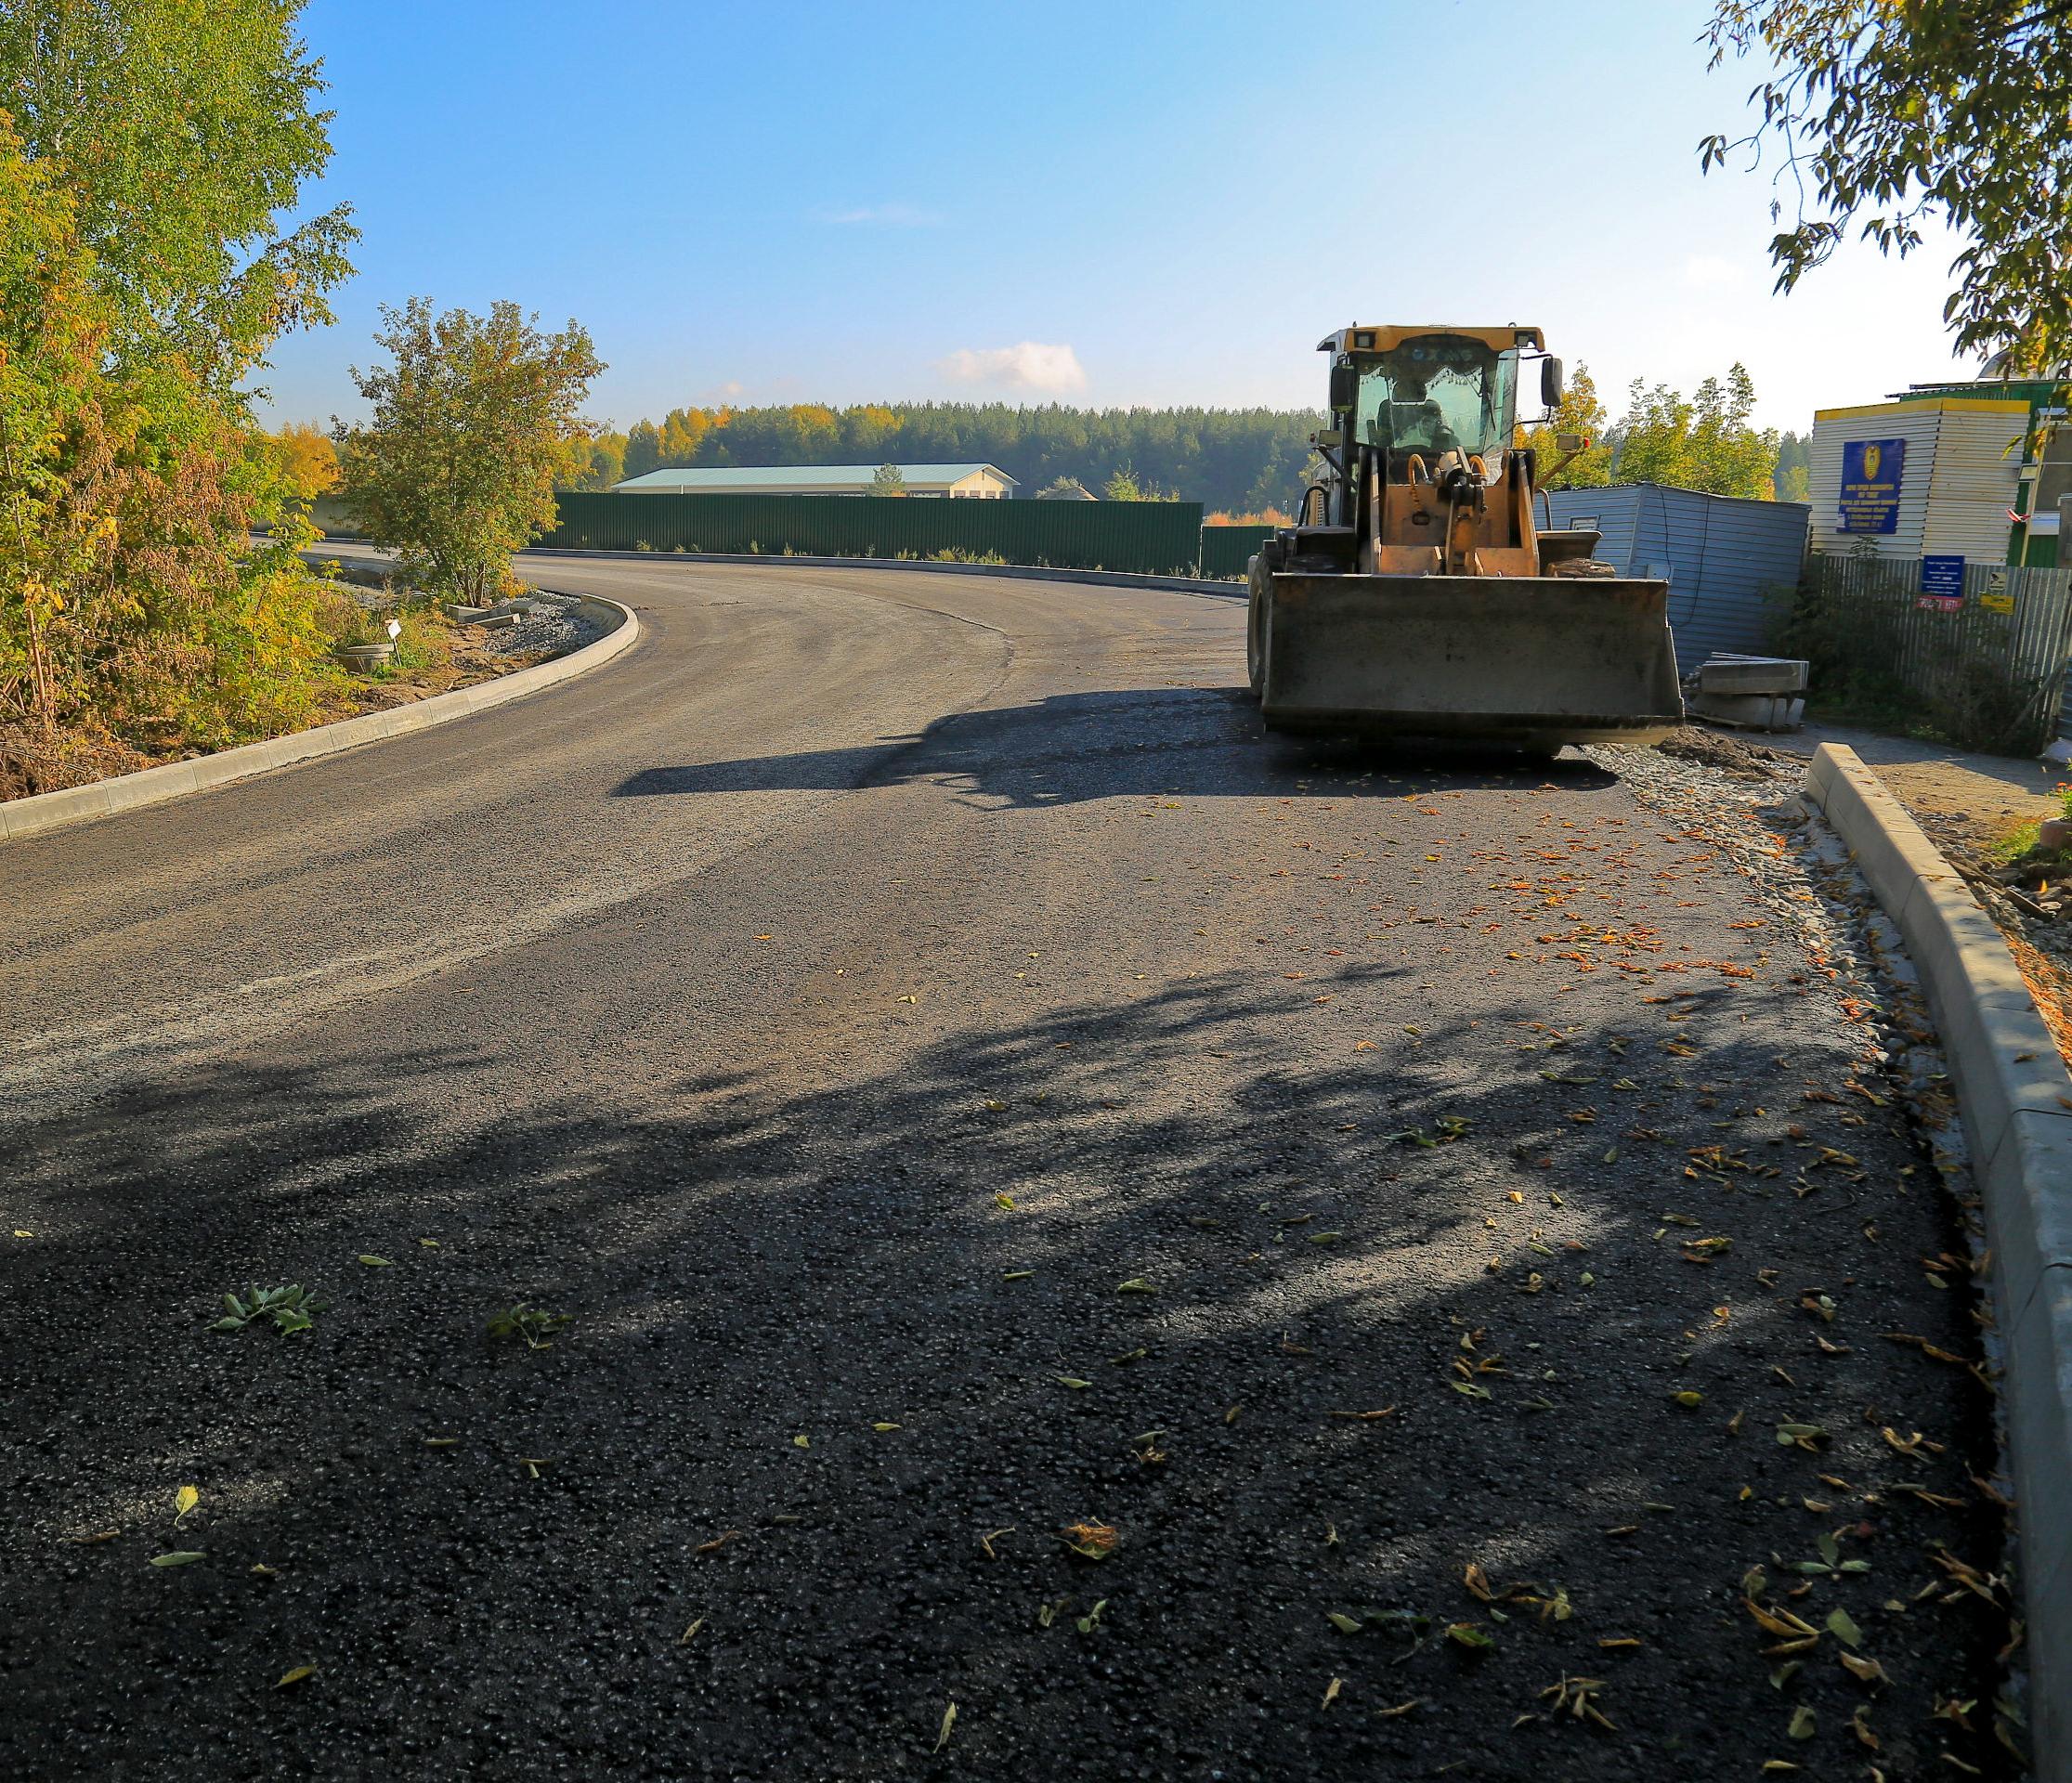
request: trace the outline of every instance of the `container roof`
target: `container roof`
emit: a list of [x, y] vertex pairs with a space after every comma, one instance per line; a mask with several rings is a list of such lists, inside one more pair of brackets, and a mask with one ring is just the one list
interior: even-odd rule
[[[843, 464], [665, 468], [616, 484], [617, 489], [726, 489], [777, 483], [803, 488], [841, 488], [870, 485], [881, 466], [874, 464]], [[906, 485], [949, 485], [984, 471], [1014, 487], [1016, 480], [988, 462], [906, 463], [895, 466]]]

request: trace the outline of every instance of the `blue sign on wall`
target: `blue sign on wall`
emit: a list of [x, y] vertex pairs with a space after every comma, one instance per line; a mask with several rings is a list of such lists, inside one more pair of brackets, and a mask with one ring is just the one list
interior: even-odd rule
[[1896, 532], [1906, 444], [1903, 438], [1848, 442], [1844, 443], [1839, 506], [1839, 528], [1842, 532], [1889, 535]]
[[1934, 555], [1922, 558], [1921, 591], [1916, 605], [1930, 610], [1955, 611], [1961, 606], [1966, 559], [1961, 555]]

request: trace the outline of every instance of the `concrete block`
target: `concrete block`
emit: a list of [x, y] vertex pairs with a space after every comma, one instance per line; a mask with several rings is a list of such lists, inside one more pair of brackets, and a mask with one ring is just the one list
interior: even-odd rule
[[42, 830], [105, 815], [109, 808], [105, 781], [39, 795], [10, 802], [4, 808], [9, 820], [9, 836], [31, 835]]
[[2072, 1777], [2072, 1267], [2050, 1268], [2021, 1318], [2010, 1328], [2005, 1388], [2021, 1546], [2020, 1562], [2028, 1624], [2031, 1722], [2038, 1777], [2059, 1783]]
[[1922, 876], [1952, 877], [1936, 850], [1883, 786], [1849, 751], [1849, 761], [1837, 761], [1821, 800], [1831, 823], [1856, 854], [1857, 865], [1886, 909], [1896, 918]]
[[1701, 664], [1698, 672], [1701, 692], [1726, 695], [1787, 695], [1803, 693], [1807, 687], [1808, 665], [1805, 660], [1753, 657], [1714, 657]]
[[1928, 996], [1960, 1094], [1974, 1155], [1988, 1159], [2002, 1141], [2010, 1118], [2020, 1110], [2050, 1114], [2072, 1112], [2072, 1078], [1997, 929], [1962, 890], [1923, 881], [1896, 916]]
[[1700, 688], [1688, 702], [1689, 711], [1699, 716], [1748, 729], [1779, 732], [1797, 729], [1804, 717], [1804, 697], [1790, 694], [1719, 693]]
[[1844, 758], [1849, 762], [1858, 762], [1856, 753], [1844, 746], [1822, 744], [1816, 750], [1809, 763], [1804, 781], [1805, 789], [1824, 810], [1824, 794], [1837, 773], [1845, 765]]
[[1998, 1145], [1977, 1161], [1993, 1254], [1993, 1275], [2000, 1292], [2002, 1322], [2010, 1326], [2024, 1315], [2047, 1269], [2072, 1269], [2072, 1110], [2053, 1113], [2020, 1109], [2010, 1116]]
[[[125, 810], [197, 790], [202, 785], [215, 783], [200, 778], [197, 761], [182, 761], [135, 774], [114, 776], [101, 783], [106, 794], [106, 810], [112, 812]], [[199, 758], [209, 761], [215, 758]]]

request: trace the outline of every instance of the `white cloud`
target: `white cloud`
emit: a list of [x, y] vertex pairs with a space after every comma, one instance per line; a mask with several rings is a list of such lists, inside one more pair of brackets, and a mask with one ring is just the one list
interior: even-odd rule
[[1696, 254], [1686, 256], [1681, 279], [1686, 287], [1700, 290], [1727, 288], [1743, 284], [1749, 272], [1745, 263], [1716, 254]]
[[990, 384], [1037, 391], [1060, 392], [1084, 389], [1088, 379], [1072, 345], [1024, 342], [1011, 346], [985, 349], [959, 348], [937, 363], [937, 371], [954, 382]]
[[879, 204], [860, 206], [840, 211], [824, 210], [816, 215], [821, 222], [839, 225], [903, 228], [926, 228], [941, 226], [945, 219], [940, 214], [903, 202], [895, 201]]

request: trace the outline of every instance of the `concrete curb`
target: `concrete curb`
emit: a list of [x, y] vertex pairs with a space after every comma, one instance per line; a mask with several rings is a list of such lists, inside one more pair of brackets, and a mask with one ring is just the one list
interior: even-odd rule
[[1248, 587], [1245, 582], [1053, 567], [975, 564], [900, 558], [889, 559], [844, 556], [703, 553], [542, 547], [528, 547], [520, 556], [590, 558], [652, 563], [726, 564], [785, 567], [876, 568], [1023, 579], [1075, 582], [1125, 588], [1166, 590], [1213, 594], [1232, 599], [1248, 599]]
[[2035, 1775], [2045, 1783], [2072, 1783], [2072, 1078], [1999, 930], [1918, 825], [1851, 748], [1826, 743], [1815, 752], [1804, 788], [1855, 853], [1857, 865], [1902, 933], [1938, 1025], [1959, 1097], [1984, 1202], [2005, 1352], [2004, 1388], [2016, 1491], [2026, 1603]]
[[0, 841], [10, 840], [164, 801], [393, 736], [430, 728], [518, 698], [600, 667], [635, 643], [640, 628], [632, 610], [616, 602], [585, 595], [576, 597], [608, 622], [608, 633], [568, 655], [470, 686], [407, 705], [78, 787], [0, 802]]

